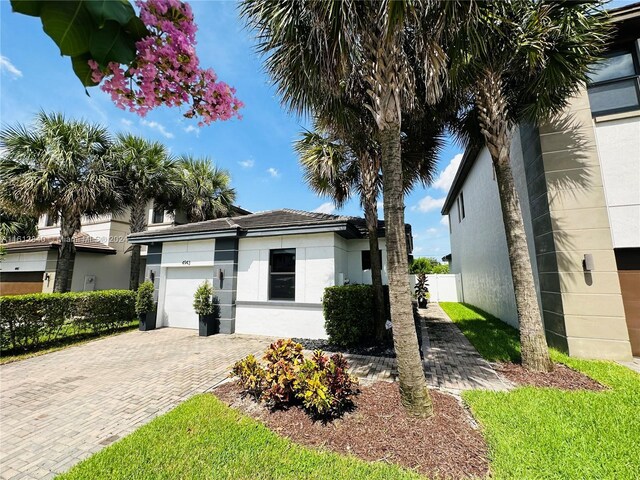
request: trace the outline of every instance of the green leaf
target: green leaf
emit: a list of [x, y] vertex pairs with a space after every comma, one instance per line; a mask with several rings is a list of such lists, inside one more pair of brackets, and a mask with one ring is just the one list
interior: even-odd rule
[[83, 86], [88, 87], [95, 86], [99, 84], [93, 81], [91, 77], [92, 72], [87, 62], [92, 58], [89, 54], [85, 54], [77, 56], [71, 58], [72, 67], [76, 75], [80, 80]]
[[76, 56], [89, 51], [89, 46], [91, 31], [97, 28], [91, 17], [85, 8], [83, 2], [79, 1], [48, 1], [43, 3], [40, 14], [42, 21], [44, 31], [55, 41], [63, 55]]
[[132, 6], [128, 0], [85, 0], [85, 4], [88, 11], [95, 21], [100, 27], [104, 26], [106, 21], [112, 20], [123, 26], [125, 26], [135, 16], [135, 12]]
[[90, 45], [90, 51], [93, 58], [101, 64], [105, 65], [112, 61], [123, 64], [130, 64], [135, 58], [136, 53], [135, 42], [127, 35], [119, 24], [113, 21], [107, 21], [103, 28], [96, 30], [91, 34]]
[[139, 17], [135, 16], [130, 19], [125, 28], [126, 31], [136, 40], [141, 39], [149, 35], [149, 32], [145, 25]]
[[12, 9], [14, 12], [23, 14], [31, 16], [40, 16], [40, 11], [44, 0], [11, 0]]

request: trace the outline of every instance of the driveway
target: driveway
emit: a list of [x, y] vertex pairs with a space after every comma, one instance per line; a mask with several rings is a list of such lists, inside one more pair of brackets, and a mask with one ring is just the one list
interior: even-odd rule
[[131, 332], [95, 341], [79, 346], [14, 363], [0, 366], [0, 479], [51, 478], [158, 416], [168, 411], [195, 394], [206, 391], [225, 378], [232, 363], [250, 353], [262, 354], [270, 338], [244, 335], [220, 335], [198, 338], [197, 331], [165, 328], [149, 332]]

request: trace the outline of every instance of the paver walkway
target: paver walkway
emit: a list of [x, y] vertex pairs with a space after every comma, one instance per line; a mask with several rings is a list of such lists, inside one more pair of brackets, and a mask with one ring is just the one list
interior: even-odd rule
[[633, 357], [633, 360], [629, 362], [618, 362], [621, 364], [635, 371], [640, 374], [640, 357]]
[[0, 479], [50, 478], [134, 430], [159, 415], [168, 411], [196, 393], [204, 392], [225, 378], [232, 363], [249, 353], [262, 354], [270, 342], [269, 338], [243, 335], [197, 336], [197, 331], [166, 328], [149, 332], [131, 332], [6, 365], [0, 366]]
[[[427, 309], [421, 309], [424, 359], [423, 364], [427, 380], [430, 386], [456, 393], [470, 389], [507, 390], [511, 386], [502, 380], [488, 362], [482, 358], [473, 346], [451, 320], [437, 303], [430, 303]], [[355, 355], [345, 355], [352, 367], [352, 372], [361, 378], [363, 384], [378, 380], [393, 381], [397, 379], [396, 359]]]

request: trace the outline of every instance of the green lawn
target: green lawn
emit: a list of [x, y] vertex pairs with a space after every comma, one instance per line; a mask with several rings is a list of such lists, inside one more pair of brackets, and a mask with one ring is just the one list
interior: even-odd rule
[[164, 479], [234, 479], [336, 479], [417, 479], [422, 478], [395, 466], [382, 463], [367, 463], [354, 458], [305, 448], [277, 435], [260, 423], [229, 408], [211, 394], [202, 394], [189, 400], [170, 412], [142, 427], [130, 435], [79, 464], [67, 473], [57, 478], [66, 480]]
[[64, 349], [89, 342], [103, 337], [115, 335], [137, 328], [139, 323], [137, 319], [129, 324], [115, 331], [95, 332], [88, 330], [78, 332], [73, 328], [73, 334], [68, 336], [61, 335], [58, 339], [39, 345], [37, 349], [31, 350], [20, 350], [0, 351], [0, 365], [14, 362]]
[[[640, 375], [624, 367], [611, 362], [578, 360], [552, 350], [552, 358], [586, 374], [611, 388], [603, 392], [568, 392], [555, 389], [526, 387], [506, 393], [500, 393], [477, 390], [464, 393], [463, 397], [482, 426], [491, 450], [491, 468], [495, 478], [576, 479], [640, 479]], [[519, 359], [517, 331], [479, 310], [460, 304], [445, 303], [441, 305], [483, 356], [491, 361]]]

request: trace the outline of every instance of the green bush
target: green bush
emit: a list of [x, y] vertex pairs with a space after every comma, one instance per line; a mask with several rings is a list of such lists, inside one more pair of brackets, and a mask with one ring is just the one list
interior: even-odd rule
[[135, 311], [137, 315], [141, 315], [154, 310], [155, 305], [153, 300], [154, 286], [151, 281], [144, 281], [138, 288], [136, 298], [135, 307]]
[[345, 285], [325, 288], [323, 299], [323, 310], [325, 321], [325, 329], [329, 337], [330, 343], [339, 347], [347, 347], [372, 344], [373, 340], [374, 304], [373, 289], [372, 285]]
[[199, 285], [194, 295], [193, 309], [196, 313], [203, 316], [212, 314], [214, 312], [213, 295], [214, 292], [211, 284], [207, 279], [201, 284]]
[[336, 417], [352, 404], [351, 398], [357, 393], [357, 380], [349, 374], [347, 360], [340, 354], [334, 354], [329, 358], [320, 351], [315, 351], [310, 359], [305, 359], [302, 353], [302, 346], [289, 339], [272, 343], [264, 355], [266, 366], [261, 365], [252, 354], [234, 364], [230, 377], [237, 376], [243, 392], [250, 394], [257, 400], [266, 402], [271, 408], [282, 408], [298, 404], [303, 406], [313, 417]]
[[73, 336], [81, 332], [90, 331], [96, 333], [104, 331], [113, 331], [130, 323], [135, 317], [135, 293], [128, 290], [103, 290], [105, 291], [60, 293], [42, 293], [0, 297], [0, 350], [34, 349], [43, 344], [65, 337]]

